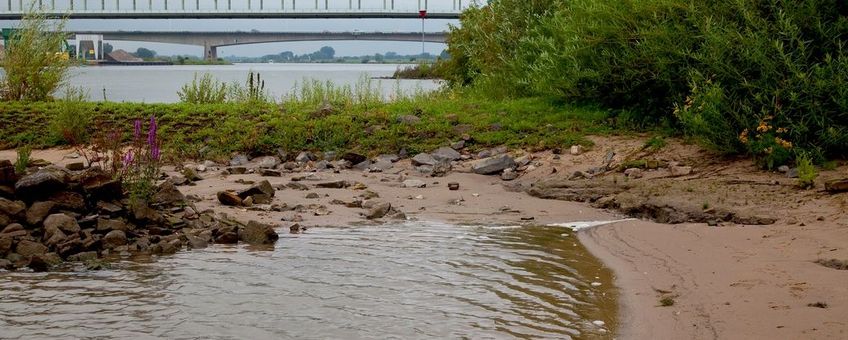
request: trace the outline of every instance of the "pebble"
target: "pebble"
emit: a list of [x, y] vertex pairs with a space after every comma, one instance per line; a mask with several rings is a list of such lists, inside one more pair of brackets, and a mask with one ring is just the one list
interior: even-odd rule
[[599, 327], [601, 327], [605, 326], [605, 322], [600, 320], [599, 320], [592, 321], [593, 324]]
[[599, 282], [593, 282], [592, 281], [591, 286], [596, 287], [600, 286], [603, 284]]

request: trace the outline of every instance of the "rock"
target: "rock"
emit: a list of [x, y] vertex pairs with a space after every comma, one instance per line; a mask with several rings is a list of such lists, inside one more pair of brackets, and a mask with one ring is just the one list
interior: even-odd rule
[[354, 169], [362, 171], [366, 171], [371, 167], [372, 163], [370, 160], [365, 160], [365, 161], [358, 163], [353, 166]]
[[515, 165], [513, 158], [507, 155], [499, 155], [477, 161], [472, 166], [472, 171], [477, 174], [481, 174], [486, 175], [498, 173], [508, 168], [514, 167]]
[[451, 148], [447, 147], [441, 147], [430, 154], [436, 161], [441, 162], [449, 162], [461, 159], [461, 154], [455, 150]]
[[40, 243], [24, 239], [19, 242], [16, 247], [16, 253], [28, 258], [35, 255], [40, 255], [44, 254], [49, 250], [46, 246]]
[[230, 166], [242, 166], [248, 163], [249, 161], [248, 157], [246, 155], [242, 154], [238, 154], [234, 156], [233, 157], [229, 162]]
[[274, 198], [275, 194], [275, 190], [268, 180], [264, 180], [256, 184], [255, 184], [249, 188], [238, 193], [238, 196], [243, 199], [249, 196], [256, 194], [264, 194]]
[[367, 157], [363, 155], [351, 152], [348, 152], [343, 155], [342, 155], [341, 159], [342, 159], [351, 163], [352, 164], [358, 164], [363, 162], [367, 160]]
[[183, 245], [181, 239], [175, 239], [167, 241], [164, 240], [159, 243], [159, 245], [161, 248], [161, 254], [173, 254], [177, 252], [181, 249]]
[[506, 168], [508, 169], [504, 169], [503, 173], [501, 175], [502, 180], [506, 181], [510, 181], [514, 180], [518, 177], [518, 173], [512, 169], [510, 168]]
[[253, 206], [254, 202], [253, 196], [249, 196], [242, 201], [242, 205], [246, 207], [250, 207]]
[[242, 166], [234, 166], [236, 167], [231, 167], [226, 170], [230, 173], [228, 174], [234, 174], [238, 175], [247, 173], [247, 168]]
[[73, 163], [69, 163], [65, 166], [66, 168], [67, 169], [73, 171], [80, 171], [85, 169], [85, 164], [82, 162], [71, 162]]
[[316, 184], [316, 188], [320, 188], [341, 189], [346, 188], [350, 186], [350, 183], [344, 180], [338, 180], [340, 181], [336, 181], [320, 183]]
[[789, 178], [798, 178], [799, 176], [799, 171], [797, 167], [796, 168], [792, 168], [790, 169], [786, 172], [786, 176]]
[[186, 235], [187, 241], [188, 239], [188, 244], [191, 248], [192, 249], [200, 249], [207, 248], [208, 246], [208, 241], [205, 239], [201, 237], [193, 235]]
[[13, 185], [17, 181], [17, 177], [14, 166], [9, 160], [0, 160], [0, 185]]
[[272, 244], [278, 240], [279, 236], [274, 230], [272, 226], [264, 224], [254, 221], [250, 221], [247, 225], [239, 231], [239, 239], [243, 242], [254, 245], [268, 244]]
[[12, 238], [0, 236], [0, 258], [10, 253], [12, 250], [13, 241]]
[[306, 185], [301, 183], [295, 182], [291, 182], [287, 184], [286, 183], [286, 187], [296, 190], [305, 191], [309, 190], [309, 187]]
[[235, 232], [225, 232], [215, 237], [215, 243], [222, 244], [234, 244], [238, 243], [239, 237], [237, 233]]
[[48, 271], [53, 267], [57, 265], [62, 262], [62, 261], [58, 254], [54, 253], [47, 254], [37, 255], [32, 256], [32, 257], [27, 265], [27, 267], [31, 268], [34, 272], [44, 272]]
[[152, 203], [157, 204], [164, 204], [171, 205], [183, 202], [185, 201], [185, 196], [178, 190], [174, 184], [168, 181], [165, 181], [159, 186], [157, 191], [151, 199]]
[[313, 193], [308, 193], [305, 197], [305, 198], [310, 199], [318, 199], [320, 197], [317, 193], [311, 192]]
[[101, 200], [116, 200], [123, 197], [123, 189], [120, 181], [107, 174], [98, 168], [89, 168], [84, 173], [80, 181], [83, 187], [84, 192], [92, 199]]
[[430, 154], [424, 153], [420, 153], [412, 158], [412, 164], [416, 166], [426, 165], [431, 166], [435, 165], [438, 161]]
[[451, 182], [447, 184], [449, 185], [448, 186], [449, 190], [454, 191], [455, 191], [459, 190], [460, 186], [461, 185], [457, 182]]
[[98, 256], [97, 252], [95, 251], [90, 251], [86, 252], [82, 252], [68, 256], [66, 261], [77, 262], [87, 262], [97, 260]]
[[261, 176], [270, 177], [280, 177], [282, 176], [282, 172], [278, 170], [270, 169], [261, 169], [260, 172]]
[[75, 219], [67, 215], [59, 213], [50, 215], [43, 222], [45, 234], [44, 235], [45, 239], [49, 239], [56, 230], [59, 230], [67, 234], [75, 234], [80, 232], [80, 227]]
[[73, 211], [78, 212], [83, 212], [86, 208], [86, 203], [85, 199], [83, 195], [76, 192], [68, 191], [62, 191], [49, 196], [49, 200], [55, 202], [57, 209]]
[[58, 247], [58, 245], [66, 242], [68, 237], [65, 233], [60, 230], [54, 230], [50, 233], [50, 237], [46, 239], [44, 244], [50, 248], [54, 249]]
[[397, 120], [398, 123], [409, 125], [413, 125], [419, 123], [422, 119], [414, 115], [404, 115], [398, 117]]
[[692, 173], [693, 169], [691, 166], [671, 166], [670, 169], [671, 175], [674, 177], [684, 176], [688, 175]]
[[156, 210], [151, 208], [148, 203], [140, 200], [134, 200], [129, 207], [130, 217], [136, 221], [147, 222], [160, 223], [165, 221], [164, 216]]
[[397, 162], [401, 159], [398, 155], [394, 154], [383, 154], [379, 156], [376, 159], [377, 162], [382, 161], [387, 161], [393, 163]]
[[520, 167], [527, 166], [532, 161], [532, 157], [528, 155], [526, 155], [515, 159], [516, 165]]
[[366, 215], [366, 219], [377, 219], [381, 218], [385, 216], [390, 212], [392, 207], [390, 203], [378, 203], [372, 207]]
[[644, 172], [642, 169], [638, 168], [630, 168], [624, 171], [624, 175], [629, 178], [634, 179], [642, 178], [644, 176]]
[[458, 151], [464, 149], [466, 145], [466, 143], [464, 140], [460, 140], [460, 141], [452, 143], [451, 146], [451, 148]]
[[580, 145], [574, 145], [570, 147], [570, 154], [575, 156], [583, 153], [583, 147]]
[[382, 172], [387, 171], [393, 168], [394, 164], [390, 161], [382, 159], [379, 159], [368, 168], [368, 171], [373, 172]]
[[132, 230], [132, 229], [127, 223], [122, 220], [118, 219], [113, 219], [99, 218], [97, 221], [96, 231], [101, 232], [107, 232], [115, 230], [126, 232]]
[[789, 172], [790, 168], [790, 167], [786, 165], [783, 165], [778, 167], [778, 172], [785, 173]]
[[842, 179], [827, 181], [825, 184], [825, 190], [830, 193], [835, 193], [848, 192], [848, 178]]
[[752, 216], [735, 216], [732, 218], [732, 222], [737, 224], [746, 225], [771, 225], [776, 222], [776, 218], [750, 215]]
[[64, 190], [68, 186], [69, 176], [65, 169], [54, 167], [46, 167], [32, 174], [23, 177], [15, 183], [15, 191], [17, 196], [29, 199], [40, 197], [46, 197], [56, 192]]
[[310, 152], [305, 151], [300, 153], [299, 153], [297, 157], [295, 159], [296, 162], [301, 163], [306, 163], [310, 161], [314, 161], [318, 159], [317, 158], [316, 156]]
[[185, 178], [187, 180], [193, 182], [203, 180], [203, 178], [197, 174], [197, 172], [193, 169], [189, 167], [187, 167], [183, 169], [182, 174]]
[[298, 234], [305, 230], [307, 228], [303, 228], [300, 224], [296, 223], [290, 226], [290, 233], [294, 234]]
[[260, 157], [254, 160], [258, 168], [263, 169], [273, 169], [282, 162], [278, 157], [274, 156], [263, 156], [265, 157]]
[[249, 197], [253, 202], [251, 203], [256, 204], [271, 204], [273, 199], [269, 196], [265, 194], [253, 194], [255, 195]]
[[426, 183], [420, 180], [411, 179], [407, 180], [406, 180], [402, 183], [402, 187], [407, 188], [424, 188], [426, 187]]
[[126, 235], [123, 231], [119, 230], [112, 230], [105, 235], [102, 240], [102, 243], [105, 249], [113, 249], [127, 244], [128, 240]]
[[4, 214], [8, 216], [23, 216], [26, 209], [25, 203], [20, 201], [13, 201], [0, 197], [0, 214]]
[[235, 192], [229, 191], [222, 191], [217, 193], [217, 198], [220, 203], [226, 206], [241, 206], [243, 202], [241, 198]]
[[32, 204], [26, 213], [26, 222], [32, 226], [36, 226], [40, 224], [53, 210], [55, 206], [55, 202], [49, 201], [44, 201], [40, 202], [36, 202]]

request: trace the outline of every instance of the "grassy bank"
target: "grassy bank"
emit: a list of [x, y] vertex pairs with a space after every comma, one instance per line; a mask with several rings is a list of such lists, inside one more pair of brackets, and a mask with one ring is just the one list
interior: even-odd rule
[[29, 145], [39, 148], [66, 145], [68, 141], [55, 122], [64, 112], [73, 112], [76, 120], [84, 120], [86, 124], [78, 128], [83, 138], [95, 138], [119, 127], [128, 139], [133, 120], [157, 116], [167, 155], [179, 158], [204, 158], [227, 157], [231, 152], [274, 153], [279, 148], [293, 152], [303, 150], [328, 151], [355, 151], [368, 154], [397, 153], [404, 148], [410, 154], [434, 149], [466, 136], [471, 138], [470, 148], [481, 148], [503, 145], [533, 148], [567, 147], [577, 142], [586, 145], [585, 134], [602, 134], [610, 130], [605, 111], [590, 107], [565, 106], [540, 98], [530, 98], [498, 101], [449, 93], [422, 94], [389, 101], [364, 99], [361, 94], [314, 94], [312, 88], [279, 103], [171, 104], [105, 103], [78, 102], [69, 107], [67, 102], [0, 102], [0, 149]]

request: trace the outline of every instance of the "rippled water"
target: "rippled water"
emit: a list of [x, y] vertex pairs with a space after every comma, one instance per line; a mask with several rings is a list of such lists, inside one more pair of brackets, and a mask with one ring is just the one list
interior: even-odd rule
[[575, 237], [561, 227], [501, 228], [465, 227], [428, 223], [418, 223], [392, 226], [310, 229], [305, 235], [286, 235], [273, 247], [260, 249], [243, 246], [219, 246], [153, 259], [124, 260], [104, 272], [0, 273], [0, 338], [21, 339], [53, 338], [194, 339], [411, 339], [591, 338], [611, 336], [591, 321], [604, 320], [607, 329], [613, 326], [616, 309], [608, 272], [578, 244]]

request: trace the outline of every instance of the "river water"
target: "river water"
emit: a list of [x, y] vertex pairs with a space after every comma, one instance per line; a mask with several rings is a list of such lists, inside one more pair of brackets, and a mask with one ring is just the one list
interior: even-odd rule
[[[123, 102], [169, 103], [179, 101], [178, 92], [183, 85], [191, 82], [195, 76], [209, 73], [219, 80], [229, 83], [236, 82], [244, 84], [250, 71], [258, 72], [265, 81], [266, 88], [274, 98], [279, 98], [289, 92], [306, 78], [332, 82], [337, 85], [354, 85], [364, 77], [390, 77], [399, 66], [388, 64], [236, 64], [231, 65], [137, 66], [105, 66], [75, 67], [71, 69], [67, 83], [87, 90], [91, 100], [100, 101], [105, 100]], [[429, 91], [439, 87], [441, 83], [431, 80], [374, 80], [374, 85], [380, 87], [387, 96], [394, 94], [397, 88], [406, 93], [414, 91]]]
[[[218, 246], [163, 257], [123, 259], [108, 270], [96, 271], [71, 270], [51, 273], [0, 272], [0, 338], [7, 339], [471, 339], [569, 339], [611, 338], [616, 308], [610, 272], [586, 252], [569, 230], [556, 227], [473, 227], [419, 222], [375, 227], [316, 228], [299, 235], [284, 234], [274, 247]], [[597, 320], [607, 323], [602, 328], [591, 322]]]

